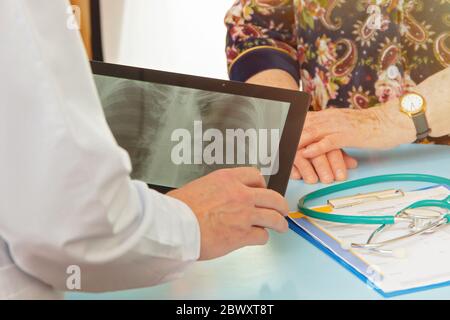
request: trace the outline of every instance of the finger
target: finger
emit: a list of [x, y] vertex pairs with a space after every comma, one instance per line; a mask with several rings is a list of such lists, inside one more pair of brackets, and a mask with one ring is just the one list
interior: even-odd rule
[[358, 167], [358, 161], [354, 158], [350, 156], [344, 151], [342, 151], [344, 160], [348, 169], [354, 169]]
[[334, 150], [327, 153], [327, 155], [328, 161], [331, 167], [334, 176], [337, 181], [343, 181], [347, 179], [347, 168], [342, 151], [340, 150]]
[[297, 149], [302, 149], [307, 146], [315, 142], [319, 141], [322, 137], [319, 132], [315, 127], [309, 126], [310, 127], [305, 127], [302, 131], [299, 144]]
[[299, 171], [295, 165], [296, 164], [293, 164], [291, 172], [290, 179], [299, 180], [301, 179], [301, 175]]
[[306, 118], [303, 130], [300, 138], [299, 149], [303, 148], [315, 142], [317, 142], [333, 132], [334, 126], [335, 121], [329, 121], [335, 118], [333, 110], [329, 109], [316, 112], [308, 112]]
[[311, 144], [317, 141], [319, 139], [315, 137], [313, 133], [311, 133], [311, 130], [307, 129], [303, 129], [302, 133], [301, 134], [300, 141], [298, 147], [298, 149], [302, 149], [310, 144]]
[[318, 142], [309, 145], [303, 150], [302, 155], [303, 157], [308, 158], [313, 158], [326, 154], [331, 151], [336, 149], [340, 149], [345, 146], [340, 144], [343, 142], [339, 142], [339, 135], [329, 135], [324, 138]]
[[322, 155], [320, 156], [312, 159], [311, 162], [314, 167], [316, 172], [318, 175], [321, 182], [327, 184], [332, 183], [334, 180], [334, 175], [326, 155]]
[[289, 207], [286, 200], [280, 194], [273, 190], [267, 189], [255, 189], [251, 189], [254, 193], [255, 206], [259, 208], [263, 208], [275, 210], [284, 216], [287, 216], [289, 212]]
[[237, 180], [250, 187], [259, 188], [266, 188], [266, 183], [261, 173], [258, 169], [251, 167], [242, 167], [238, 168], [228, 169], [231, 173]]
[[306, 183], [310, 184], [314, 184], [318, 182], [318, 177], [310, 161], [311, 160], [306, 159], [301, 156], [301, 152], [298, 152], [295, 159], [295, 165], [298, 169], [301, 176], [305, 182]]
[[244, 241], [246, 246], [257, 245], [266, 245], [269, 239], [269, 233], [266, 229], [259, 227], [252, 227], [249, 232], [245, 240]]
[[276, 231], [280, 233], [283, 233], [287, 231], [289, 227], [286, 218], [281, 215], [276, 211], [262, 208], [256, 208], [254, 212], [251, 217], [251, 221], [252, 225], [264, 228], [268, 228]]

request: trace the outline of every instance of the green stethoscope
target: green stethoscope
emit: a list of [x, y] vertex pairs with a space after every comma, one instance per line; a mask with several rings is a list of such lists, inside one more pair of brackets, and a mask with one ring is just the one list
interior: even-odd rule
[[[379, 183], [404, 181], [425, 182], [441, 185], [450, 186], [450, 179], [437, 176], [418, 174], [392, 174], [370, 177], [342, 183], [321, 189], [306, 195], [299, 200], [298, 205], [300, 212], [309, 217], [330, 222], [349, 224], [374, 224], [381, 225], [370, 236], [366, 243], [352, 243], [345, 249], [354, 248], [365, 249], [388, 254], [402, 254], [391, 250], [381, 249], [385, 246], [421, 234], [430, 233], [443, 226], [450, 223], [450, 196], [443, 200], [426, 200], [418, 201], [401, 210], [394, 215], [384, 216], [369, 216], [334, 214], [319, 212], [306, 207], [306, 202], [338, 192]], [[373, 242], [374, 238], [389, 226], [404, 222], [408, 222], [411, 231], [405, 235], [391, 239], [379, 242]], [[446, 209], [445, 213], [435, 209], [436, 208]]]

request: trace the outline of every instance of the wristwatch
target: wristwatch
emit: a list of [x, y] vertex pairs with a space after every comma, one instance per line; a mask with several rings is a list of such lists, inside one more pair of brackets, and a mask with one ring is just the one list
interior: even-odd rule
[[425, 113], [426, 107], [426, 102], [424, 97], [417, 93], [413, 92], [405, 93], [401, 98], [400, 103], [400, 110], [404, 113], [408, 115], [413, 121], [416, 129], [417, 135], [417, 140], [423, 139], [427, 137], [430, 131], [426, 117]]

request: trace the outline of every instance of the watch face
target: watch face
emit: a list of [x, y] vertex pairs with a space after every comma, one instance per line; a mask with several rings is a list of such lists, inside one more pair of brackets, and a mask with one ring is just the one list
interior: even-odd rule
[[402, 97], [401, 104], [402, 111], [406, 112], [407, 113], [414, 114], [418, 113], [422, 111], [424, 106], [424, 101], [423, 97], [417, 94], [411, 93], [413, 94], [408, 94]]

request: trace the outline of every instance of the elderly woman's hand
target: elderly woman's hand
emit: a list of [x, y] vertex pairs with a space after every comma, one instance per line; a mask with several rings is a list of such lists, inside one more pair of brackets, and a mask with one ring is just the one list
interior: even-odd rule
[[348, 169], [356, 168], [358, 164], [356, 160], [348, 155], [343, 150], [333, 150], [323, 155], [321, 155], [312, 159], [307, 159], [302, 156], [303, 149], [299, 149], [297, 152], [291, 174], [291, 179], [302, 179], [309, 184], [320, 182], [327, 184], [337, 181], [343, 181], [347, 179], [347, 173]]
[[[387, 149], [406, 143], [410, 143], [416, 140], [416, 131], [412, 119], [400, 111], [399, 100], [395, 99], [384, 104], [365, 110], [341, 109], [328, 109], [323, 111], [309, 113], [307, 119], [300, 143], [299, 149], [306, 148], [302, 153], [303, 157], [311, 159], [327, 153], [333, 150], [349, 147], [377, 149]], [[429, 126], [431, 130], [430, 137], [438, 137], [450, 134], [450, 76], [450, 68], [446, 68], [430, 77], [411, 90], [424, 96], [427, 104], [426, 115]]]
[[403, 143], [408, 143], [415, 140], [415, 129], [412, 120], [407, 116], [387, 106], [381, 106], [365, 110], [341, 109], [329, 109], [322, 111], [309, 113], [307, 119], [300, 143], [299, 148], [303, 149], [302, 156], [306, 158], [314, 158], [328, 153], [333, 150], [338, 150], [347, 147], [381, 149], [387, 149]]

